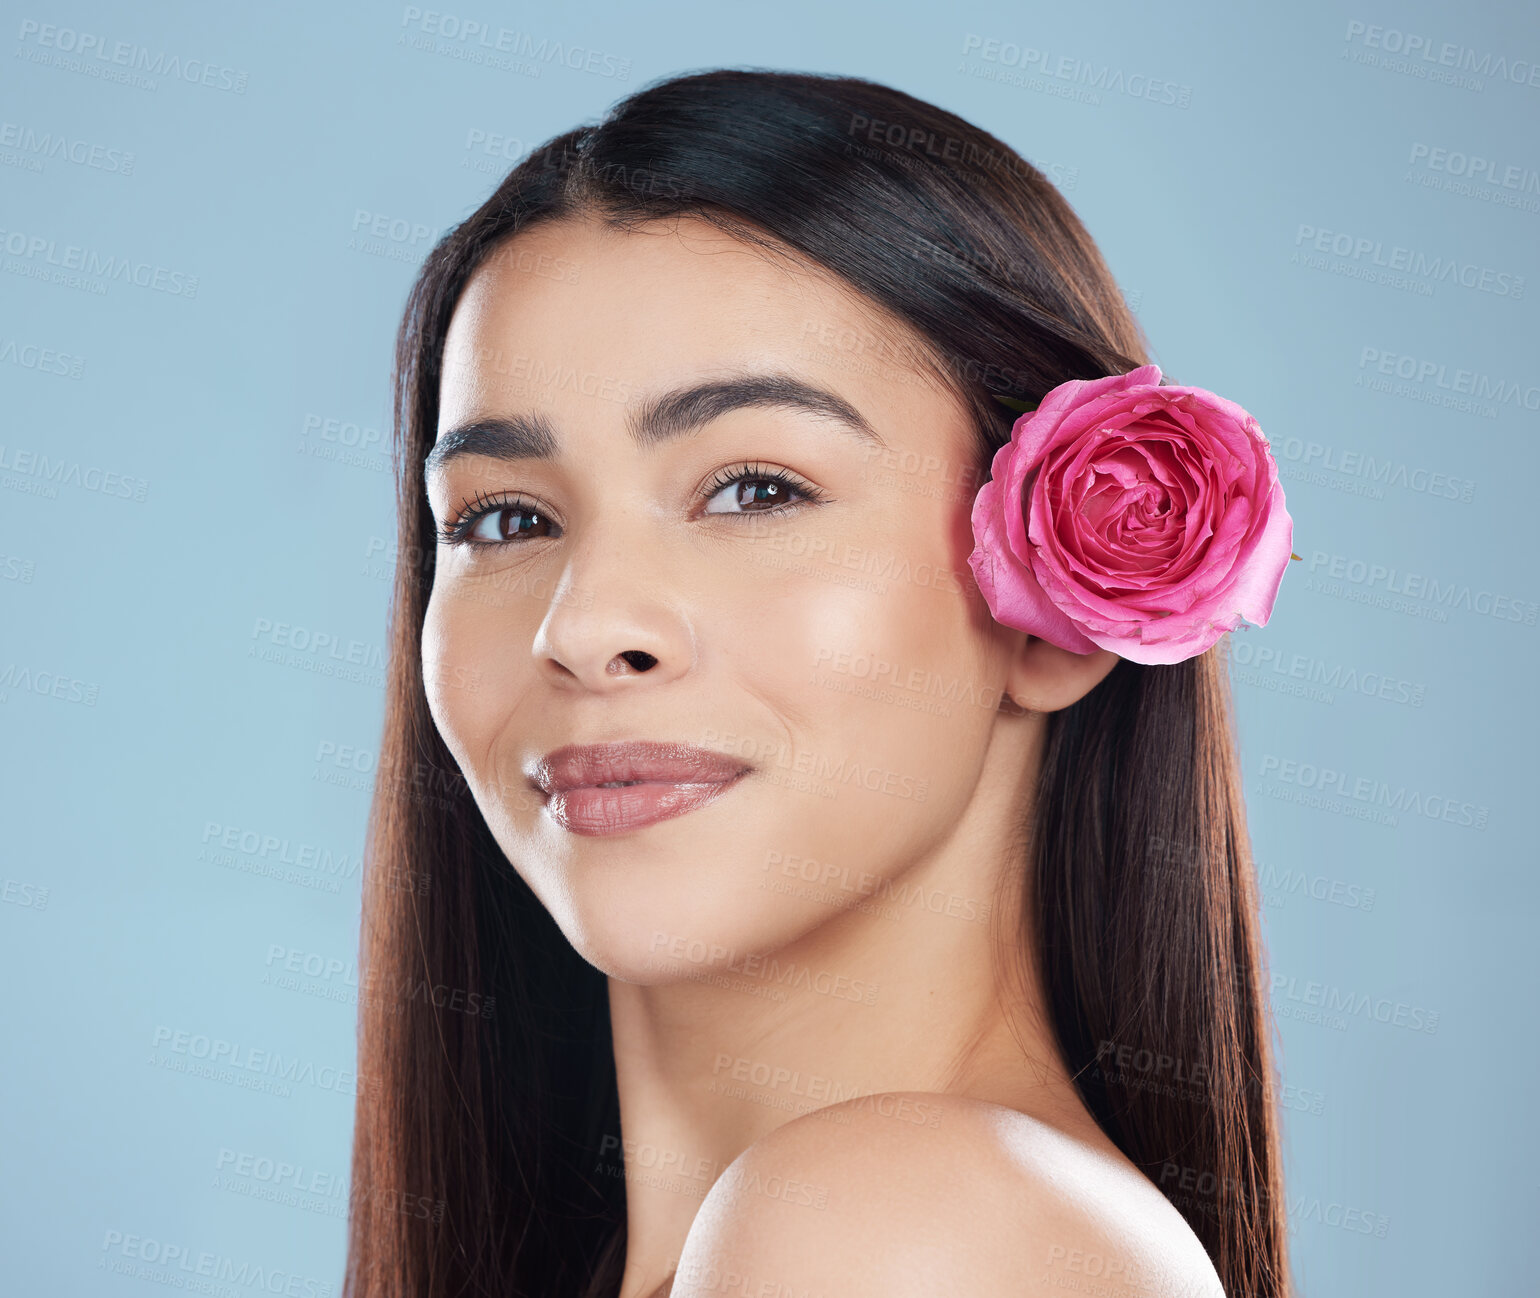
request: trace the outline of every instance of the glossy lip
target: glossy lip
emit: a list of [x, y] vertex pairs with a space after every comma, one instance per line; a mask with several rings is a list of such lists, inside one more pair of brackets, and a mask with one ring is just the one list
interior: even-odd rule
[[567, 745], [544, 756], [529, 775], [532, 783], [546, 793], [545, 810], [560, 827], [576, 835], [597, 837], [630, 832], [702, 808], [735, 786], [752, 767], [738, 758], [680, 743], [634, 741], [587, 745]]
[[543, 756], [528, 774], [533, 784], [549, 796], [579, 788], [590, 788], [613, 783], [686, 784], [726, 784], [750, 769], [750, 764], [736, 757], [682, 743], [650, 741], [629, 741], [582, 745], [565, 745]]

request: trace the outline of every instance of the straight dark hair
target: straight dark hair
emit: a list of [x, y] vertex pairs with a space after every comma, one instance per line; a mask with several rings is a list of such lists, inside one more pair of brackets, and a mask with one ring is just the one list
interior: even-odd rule
[[[615, 1298], [625, 1252], [625, 1179], [615, 1171], [619, 1111], [605, 977], [580, 957], [499, 849], [430, 715], [419, 645], [433, 575], [436, 527], [425, 498], [423, 460], [436, 438], [440, 361], [451, 315], [468, 278], [503, 242], [540, 222], [599, 217], [618, 228], [688, 214], [771, 249], [789, 250], [839, 277], [925, 340], [913, 361], [940, 374], [975, 416], [981, 482], [1017, 414], [996, 396], [1034, 405], [1060, 382], [1123, 373], [1147, 362], [1147, 341], [1082, 223], [1042, 172], [997, 138], [929, 103], [865, 79], [730, 68], [659, 80], [618, 103], [599, 125], [560, 134], [522, 160], [482, 205], [432, 249], [411, 290], [395, 347], [394, 426], [399, 518], [385, 723], [367, 841], [360, 960], [363, 985], [387, 992], [361, 998], [356, 1123], [344, 1298], [479, 1294]], [[1277, 1118], [1257, 908], [1222, 645], [1175, 666], [1120, 663], [1081, 701], [1047, 717], [1047, 739], [1024, 870], [1027, 923], [1057, 1042], [1087, 1108], [1112, 1140], [1177, 1206], [1207, 1250], [1228, 1295], [1283, 1298], [1290, 1292]]]

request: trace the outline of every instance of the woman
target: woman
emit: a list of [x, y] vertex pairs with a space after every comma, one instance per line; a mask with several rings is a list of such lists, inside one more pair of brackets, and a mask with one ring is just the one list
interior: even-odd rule
[[[1031, 580], [1009, 504], [1022, 501], [1021, 417], [1042, 402], [1034, 437], [1090, 379], [1137, 396], [1160, 373], [1091, 238], [1044, 176], [1000, 141], [929, 103], [860, 79], [734, 70], [679, 77], [639, 90], [597, 126], [562, 134], [527, 158], [426, 260], [397, 341], [399, 528], [388, 708], [365, 883], [360, 1077], [347, 1292], [352, 1295], [1020, 1294], [1102, 1286], [1124, 1294], [1284, 1295], [1288, 1288], [1280, 1166], [1251, 871], [1218, 636], [1162, 647], [1155, 617], [1122, 637]], [[1251, 581], [1265, 622], [1278, 565]], [[1045, 511], [1071, 488], [1041, 487]], [[1145, 521], [1168, 525], [1164, 494]]]

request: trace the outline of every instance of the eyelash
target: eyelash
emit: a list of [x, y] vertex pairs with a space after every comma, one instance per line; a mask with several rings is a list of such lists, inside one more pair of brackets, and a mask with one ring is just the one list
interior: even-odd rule
[[[701, 489], [700, 500], [708, 502], [727, 486], [746, 481], [774, 483], [803, 497], [803, 501], [783, 503], [772, 508], [713, 514], [712, 517], [738, 517], [780, 516], [823, 501], [827, 493], [784, 470], [764, 467], [755, 462], [734, 468], [719, 470], [716, 476]], [[537, 505], [517, 493], [490, 496], [478, 491], [474, 497], [461, 503], [453, 517], [441, 523], [438, 535], [439, 544], [451, 546], [464, 545], [480, 546], [522, 544], [527, 542], [509, 540], [494, 542], [471, 539], [470, 534], [484, 517], [506, 510], [518, 510], [549, 519]]]

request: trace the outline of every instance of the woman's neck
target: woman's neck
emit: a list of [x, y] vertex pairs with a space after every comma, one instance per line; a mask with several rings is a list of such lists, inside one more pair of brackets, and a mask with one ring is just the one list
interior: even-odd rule
[[[880, 904], [847, 909], [769, 954], [719, 947], [709, 963], [701, 943], [656, 941], [659, 978], [654, 986], [610, 979], [609, 993], [622, 1131], [605, 1135], [606, 1156], [626, 1176], [628, 1248], [621, 1298], [650, 1298], [659, 1278], [675, 1268], [701, 1200], [729, 1163], [762, 1136], [800, 1114], [859, 1095], [904, 1091], [953, 1093], [1009, 1106], [1076, 1136], [1101, 1137], [1065, 1072], [1026, 968], [1019, 885], [996, 892], [997, 874], [959, 846], [958, 853], [915, 863]], [[995, 950], [1014, 951], [1018, 966], [1003, 974]]]

